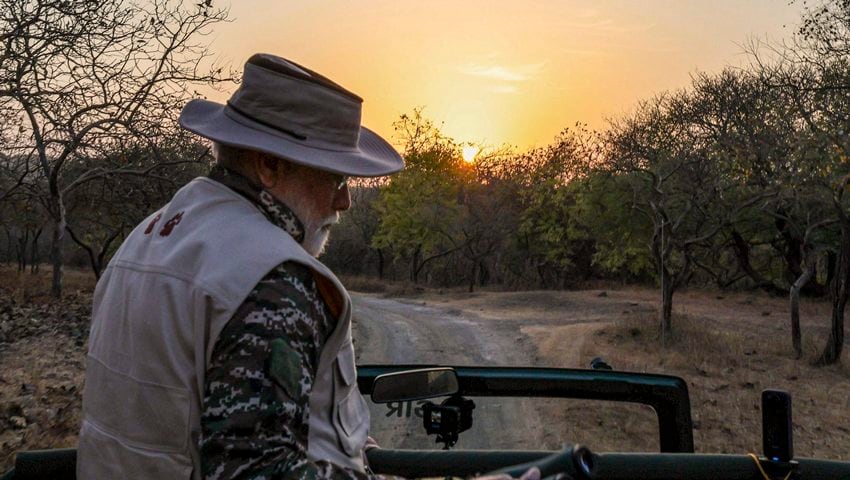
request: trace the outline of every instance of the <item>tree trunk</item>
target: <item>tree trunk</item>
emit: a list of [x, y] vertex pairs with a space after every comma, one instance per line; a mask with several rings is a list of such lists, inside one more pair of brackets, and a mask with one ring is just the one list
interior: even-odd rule
[[478, 274], [479, 285], [483, 287], [490, 284], [490, 273], [488, 268], [484, 261], [480, 261], [479, 264], [479, 276]]
[[672, 310], [674, 287], [673, 283], [668, 272], [665, 270], [662, 275], [662, 297], [661, 322], [662, 344], [665, 344], [667, 338], [672, 331]]
[[22, 237], [18, 239], [17, 252], [18, 266], [17, 271], [20, 273], [26, 271], [27, 264], [27, 260], [26, 251], [29, 241], [29, 229], [25, 227], [24, 232]]
[[101, 269], [101, 265], [94, 253], [93, 248], [79, 239], [71, 227], [66, 225], [65, 229], [69, 234], [74, 242], [86, 251], [90, 261], [90, 265], [95, 275], [97, 281], [100, 279]]
[[840, 358], [844, 341], [844, 313], [848, 297], [848, 282], [850, 282], [850, 239], [850, 226], [845, 218], [841, 226], [841, 245], [836, 260], [833, 281], [830, 287], [830, 291], [832, 299], [831, 330], [825, 349], [815, 364], [819, 365], [830, 365], [836, 363]]
[[384, 257], [382, 249], [377, 249], [378, 260], [377, 271], [379, 280], [384, 278]]
[[656, 224], [651, 246], [650, 246], [658, 269], [661, 291], [661, 304], [660, 321], [662, 345], [666, 345], [666, 340], [672, 329], [672, 300], [674, 288], [673, 280], [667, 267], [672, 249], [669, 242], [669, 238], [665, 243], [665, 223], [663, 219]]
[[784, 296], [785, 291], [774, 284], [773, 282], [766, 279], [752, 267], [750, 260], [750, 246], [742, 236], [735, 230], [731, 231], [733, 249], [739, 266], [749, 278], [753, 280], [757, 287], [773, 295]]
[[808, 283], [815, 271], [815, 263], [812, 261], [796, 280], [790, 288], [791, 332], [792, 340], [792, 345], [797, 359], [802, 358], [801, 328], [800, 326], [799, 303], [800, 290]]
[[66, 223], [65, 210], [63, 199], [58, 195], [51, 198], [52, 203], [51, 208], [51, 215], [54, 221], [54, 226], [52, 236], [51, 254], [52, 266], [52, 284], [51, 293], [56, 298], [60, 298], [62, 293], [63, 283], [64, 250], [63, 246]]
[[469, 275], [469, 283], [468, 292], [470, 293], [474, 292], [474, 288], [478, 271], [478, 262], [473, 260], [472, 265], [472, 269]]
[[414, 284], [418, 284], [418, 277], [420, 269], [421, 247], [417, 247], [417, 248], [412, 256], [411, 262], [411, 266], [410, 279]]
[[31, 247], [30, 267], [31, 267], [30, 273], [34, 274], [38, 272], [40, 259], [39, 252], [38, 241], [43, 231], [43, 227], [37, 230], [32, 240]]

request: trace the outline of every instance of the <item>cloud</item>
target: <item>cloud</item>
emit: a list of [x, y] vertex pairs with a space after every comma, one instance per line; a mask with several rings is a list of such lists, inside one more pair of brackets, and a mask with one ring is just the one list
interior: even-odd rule
[[582, 30], [589, 34], [605, 35], [618, 34], [638, 34], [647, 32], [655, 27], [655, 23], [621, 23], [605, 15], [597, 8], [590, 7], [576, 11], [571, 17], [560, 23], [562, 28], [573, 30]]
[[515, 66], [508, 66], [492, 64], [480, 64], [472, 63], [460, 68], [461, 72], [467, 75], [482, 77], [505, 82], [524, 82], [532, 79], [538, 75], [545, 66], [546, 62], [540, 62], [540, 63]]

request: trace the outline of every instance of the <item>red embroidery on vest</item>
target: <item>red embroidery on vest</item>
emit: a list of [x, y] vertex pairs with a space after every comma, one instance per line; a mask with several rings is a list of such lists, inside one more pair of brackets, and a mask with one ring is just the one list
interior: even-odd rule
[[162, 215], [160, 212], [150, 223], [144, 232], [145, 236], [146, 235], [150, 234], [153, 230], [155, 225], [160, 219]]
[[181, 211], [172, 218], [166, 222], [160, 232], [160, 236], [166, 236], [170, 235], [174, 227], [181, 222], [183, 216], [183, 212]]

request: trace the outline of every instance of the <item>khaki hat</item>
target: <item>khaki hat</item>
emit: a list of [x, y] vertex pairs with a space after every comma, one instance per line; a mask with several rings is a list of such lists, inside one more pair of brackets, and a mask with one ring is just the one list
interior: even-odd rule
[[268, 54], [255, 54], [246, 62], [242, 83], [225, 105], [201, 99], [192, 100], [183, 108], [178, 123], [189, 131], [223, 144], [260, 151], [303, 165], [348, 176], [371, 177], [387, 175], [401, 170], [404, 166], [401, 156], [390, 144], [375, 133], [360, 125], [362, 99], [321, 75], [286, 59]]

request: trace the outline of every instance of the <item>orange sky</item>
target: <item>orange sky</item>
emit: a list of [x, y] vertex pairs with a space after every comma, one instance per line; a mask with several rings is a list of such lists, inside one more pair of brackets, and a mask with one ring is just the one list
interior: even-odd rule
[[[725, 65], [744, 65], [743, 45], [751, 37], [779, 39], [789, 36], [798, 21], [800, 6], [783, 0], [639, 0], [518, 0], [514, 1], [372, 0], [238, 0], [231, 3], [232, 23], [217, 27], [211, 36], [213, 49], [222, 60], [240, 66], [251, 54], [259, 51], [279, 54], [320, 72], [363, 97], [363, 124], [391, 138], [393, 120], [417, 106], [424, 106], [426, 116], [443, 123], [443, 132], [459, 140], [495, 145], [509, 143], [522, 149], [548, 144], [561, 129], [579, 122], [602, 128], [605, 119], [629, 110], [640, 99], [666, 89], [685, 86], [694, 70], [717, 71]], [[224, 101], [228, 94], [210, 93], [212, 100]]]

